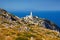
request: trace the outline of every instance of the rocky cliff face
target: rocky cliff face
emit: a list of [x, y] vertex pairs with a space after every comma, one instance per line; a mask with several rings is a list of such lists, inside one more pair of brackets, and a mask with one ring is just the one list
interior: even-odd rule
[[19, 17], [13, 15], [9, 13], [5, 10], [4, 9], [0, 9], [0, 15], [8, 20], [15, 21], [17, 21], [19, 19], [21, 18], [17, 18]]
[[60, 27], [59, 27], [54, 23], [46, 19], [35, 17], [37, 16], [33, 17], [32, 15], [32, 19], [28, 17], [26, 18], [25, 16], [23, 19], [25, 23], [27, 23], [37, 25], [40, 27], [42, 26], [42, 27], [52, 30], [59, 31], [60, 33]]
[[[60, 30], [60, 29], [57, 25], [50, 21], [46, 19], [40, 18], [36, 16], [32, 16], [32, 14], [26, 17], [20, 18], [11, 14], [5, 10], [4, 9], [0, 9], [0, 37], [1, 35], [0, 40], [59, 40], [60, 40], [60, 32], [59, 34]], [[5, 39], [3, 39], [3, 38], [4, 38]]]
[[5, 10], [4, 9], [0, 9], [0, 24], [1, 24], [6, 27], [18, 26], [16, 25], [20, 24], [20, 18], [11, 14]]

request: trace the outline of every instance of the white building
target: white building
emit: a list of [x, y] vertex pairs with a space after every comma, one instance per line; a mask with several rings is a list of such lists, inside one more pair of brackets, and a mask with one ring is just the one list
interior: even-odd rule
[[29, 19], [33, 19], [32, 13], [31, 11], [29, 16], [28, 14], [26, 17], [23, 18], [27, 20], [29, 17]]

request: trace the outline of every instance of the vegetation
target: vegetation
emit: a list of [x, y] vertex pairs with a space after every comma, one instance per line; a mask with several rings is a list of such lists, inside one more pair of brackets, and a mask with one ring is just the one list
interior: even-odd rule
[[27, 31], [22, 30], [22, 32], [15, 29], [10, 28], [6, 28], [2, 27], [4, 28], [0, 28], [0, 40], [9, 40], [7, 39], [12, 40], [31, 40], [31, 38], [32, 36], [34, 40], [45, 40], [43, 39], [48, 40], [60, 40], [60, 38], [58, 34], [60, 34], [58, 32], [47, 29], [40, 27], [34, 27], [30, 28], [31, 30], [27, 32]]

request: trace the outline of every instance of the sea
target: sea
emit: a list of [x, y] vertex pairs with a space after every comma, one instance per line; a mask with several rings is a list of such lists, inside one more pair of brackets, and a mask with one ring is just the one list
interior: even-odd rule
[[[60, 11], [32, 11], [32, 12], [33, 16], [38, 16], [40, 18], [44, 18], [51, 21], [60, 27]], [[31, 11], [13, 11], [9, 12], [12, 13], [12, 14], [17, 16], [21, 18], [22, 18], [26, 16], [31, 14], [30, 13]]]

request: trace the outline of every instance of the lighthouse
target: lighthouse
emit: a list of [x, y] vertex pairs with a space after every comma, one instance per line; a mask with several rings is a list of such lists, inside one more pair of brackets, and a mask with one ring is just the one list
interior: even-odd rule
[[32, 12], [30, 12], [30, 16], [32, 17]]
[[32, 13], [31, 11], [30, 14], [28, 17], [31, 19], [33, 18]]
[[28, 14], [26, 17], [23, 18], [27, 20], [29, 17], [29, 19], [33, 19], [33, 16], [31, 11], [29, 16]]

